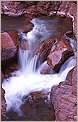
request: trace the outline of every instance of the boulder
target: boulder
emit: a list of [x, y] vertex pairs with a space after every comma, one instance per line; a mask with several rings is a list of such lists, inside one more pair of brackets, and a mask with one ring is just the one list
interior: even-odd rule
[[21, 30], [21, 32], [26, 33], [27, 33], [33, 29], [34, 25], [33, 24], [29, 22], [26, 26], [25, 24], [24, 26]]
[[53, 70], [52, 69], [47, 63], [47, 61], [45, 62], [40, 66], [38, 71], [42, 74], [53, 74]]
[[59, 8], [58, 10], [60, 13], [64, 13], [73, 18], [73, 23], [74, 25], [73, 28], [74, 26], [73, 30], [76, 35], [77, 35], [77, 1], [73, 2], [75, 1], [62, 1], [62, 3]]
[[67, 82], [68, 84], [73, 86], [73, 94], [76, 94], [77, 96], [77, 64], [68, 74], [66, 80], [67, 78]]
[[1, 49], [2, 47], [1, 52], [1, 59], [2, 61], [5, 60], [12, 58], [13, 58], [16, 53], [16, 47], [13, 41], [10, 36], [9, 36], [7, 32], [3, 32], [5, 33], [1, 33]]
[[16, 46], [17, 48], [18, 46], [18, 33], [15, 31], [8, 31], [8, 33], [11, 38]]
[[34, 55], [39, 55], [39, 58], [40, 64], [47, 60], [47, 56], [48, 56], [53, 45], [56, 41], [54, 38], [51, 38], [47, 39], [41, 42], [36, 49]]
[[44, 121], [50, 121], [55, 120], [55, 118], [53, 106], [50, 106], [49, 102], [47, 102], [47, 100], [49, 93], [45, 93], [44, 91], [38, 91], [30, 93], [30, 95], [28, 95], [28, 99], [26, 96], [26, 99], [24, 98], [23, 100], [26, 100], [24, 103], [21, 107], [21, 108], [24, 113], [29, 119], [30, 120], [37, 121], [41, 121], [39, 120]]
[[51, 67], [46, 63], [46, 65], [41, 69], [40, 73], [43, 74], [53, 74], [53, 71]]
[[74, 88], [76, 86], [77, 89], [77, 64], [73, 70], [72, 75], [72, 84]]
[[53, 86], [51, 92], [51, 101], [54, 106], [55, 114], [56, 119], [54, 120], [61, 121], [77, 121], [77, 67], [75, 66], [68, 74], [67, 79], [66, 81], [62, 82], [58, 85], [57, 86]]
[[48, 56], [47, 61], [48, 65], [53, 68], [54, 71], [57, 72], [59, 71], [62, 65], [62, 63], [63, 65], [65, 61], [70, 57], [74, 55], [73, 49], [72, 48], [69, 42], [67, 41], [65, 36], [63, 36], [61, 40], [62, 41], [57, 42], [57, 44], [55, 46], [54, 50], [52, 50]]
[[69, 120], [76, 121], [77, 119], [77, 96], [75, 96], [72, 92], [73, 86], [63, 84], [62, 83], [60, 87], [60, 85], [56, 86], [53, 90], [52, 88], [52, 92], [51, 97], [52, 103], [54, 106], [55, 114], [57, 122], [58, 121], [71, 121]]

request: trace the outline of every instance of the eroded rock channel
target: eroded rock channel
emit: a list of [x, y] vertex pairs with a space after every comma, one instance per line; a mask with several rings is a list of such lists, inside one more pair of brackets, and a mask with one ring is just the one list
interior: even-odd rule
[[[76, 77], [77, 72], [76, 51], [77, 53], [76, 45], [77, 41], [76, 36], [76, 25], [76, 16], [73, 21], [74, 16], [66, 12], [71, 13], [72, 6], [76, 7], [76, 3], [74, 2], [29, 2], [25, 3], [17, 2], [8, 2], [6, 1], [1, 4], [2, 9], [1, 22], [2, 20], [1, 31], [2, 31], [1, 36], [1, 120], [8, 121], [56, 121], [54, 120], [61, 121], [77, 121], [77, 75]], [[45, 11], [38, 11], [38, 9], [42, 10], [42, 7], [46, 5]], [[60, 12], [63, 11], [62, 6], [66, 7], [67, 4], [67, 8], [64, 9], [66, 14]], [[51, 6], [54, 6], [54, 10], [51, 10]], [[75, 28], [72, 27], [75, 23]], [[75, 15], [76, 13], [75, 9], [74, 11]], [[29, 7], [26, 7], [26, 3], [27, 5]], [[30, 5], [32, 7], [29, 9]], [[36, 14], [35, 9], [38, 14]], [[31, 14], [31, 10], [33, 10], [32, 12]]]

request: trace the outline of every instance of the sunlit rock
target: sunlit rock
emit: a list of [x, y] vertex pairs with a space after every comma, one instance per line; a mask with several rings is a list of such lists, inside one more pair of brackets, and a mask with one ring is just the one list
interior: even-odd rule
[[52, 74], [53, 73], [53, 69], [47, 64], [47, 61], [46, 64], [41, 68], [40, 73], [43, 74]]
[[63, 63], [70, 57], [74, 55], [74, 54], [73, 50], [69, 42], [67, 41], [65, 36], [63, 36], [61, 40], [62, 41], [57, 42], [57, 44], [55, 46], [54, 50], [52, 50], [48, 56], [47, 62], [49, 66], [51, 66], [54, 70], [54, 71], [58, 72]]
[[67, 79], [69, 79], [64, 82], [62, 82], [57, 86], [52, 87], [51, 95], [51, 99], [52, 103], [54, 106], [55, 113], [56, 119], [54, 120], [65, 121], [72, 121], [70, 120], [75, 121], [77, 120], [77, 78], [76, 67], [70, 71], [67, 76]]
[[39, 44], [37, 49], [36, 50], [34, 55], [39, 54], [39, 59], [41, 63], [47, 60], [47, 56], [48, 56], [52, 47], [52, 45], [57, 41], [53, 38], [48, 38], [50, 39], [45, 40], [41, 43]]
[[11, 38], [16, 46], [17, 48], [18, 46], [18, 35], [17, 31], [8, 31], [8, 33]]
[[68, 74], [66, 80], [67, 78], [67, 82], [70, 86], [70, 83], [73, 87], [73, 94], [77, 95], [77, 66], [75, 66]]
[[16, 53], [16, 47], [13, 41], [9, 35], [8, 36], [7, 32], [5, 32], [1, 34], [1, 48], [2, 46], [1, 53], [1, 59], [2, 61], [5, 60], [12, 58], [13, 58]]

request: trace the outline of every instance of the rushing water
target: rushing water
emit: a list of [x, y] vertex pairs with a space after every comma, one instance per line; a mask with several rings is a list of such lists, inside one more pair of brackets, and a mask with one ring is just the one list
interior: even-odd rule
[[61, 69], [59, 73], [57, 74], [49, 75], [51, 74], [41, 75], [40, 72], [35, 71], [40, 69], [36, 69], [36, 66], [38, 55], [35, 55], [33, 58], [29, 57], [28, 50], [24, 50], [26, 51], [22, 53], [22, 51], [23, 50], [19, 49], [20, 57], [20, 61], [22, 66], [21, 67], [20, 72], [16, 72], [16, 76], [10, 77], [7, 82], [7, 79], [5, 79], [2, 85], [2, 86], [5, 91], [5, 96], [7, 107], [7, 111], [11, 108], [13, 108], [14, 111], [18, 112], [19, 116], [20, 115], [22, 114], [20, 109], [20, 105], [23, 104], [22, 99], [24, 95], [27, 95], [33, 91], [39, 91], [43, 90], [50, 91], [52, 86], [55, 85], [59, 84], [61, 81], [65, 81], [67, 74], [75, 65], [76, 63], [76, 59], [73, 57], [69, 58], [64, 64]]
[[[58, 85], [61, 81], [65, 81], [66, 77], [68, 73], [76, 64], [76, 55], [75, 55], [67, 60], [63, 65], [60, 70], [58, 74], [48, 74], [44, 75], [40, 74], [40, 69], [43, 65], [42, 63], [40, 66], [36, 67], [38, 59], [38, 55], [35, 55], [33, 58], [33, 45], [35, 45], [35, 49], [37, 45], [46, 38], [51, 37], [49, 36], [53, 34], [54, 33], [50, 30], [46, 29], [47, 21], [39, 20], [39, 21], [35, 19], [31, 21], [33, 22], [31, 23], [35, 23], [36, 25], [35, 26], [32, 31], [31, 31], [26, 35], [22, 35], [28, 40], [27, 43], [29, 46], [29, 48], [25, 50], [21, 49], [19, 45], [19, 56], [20, 70], [16, 72], [15, 71], [16, 76], [13, 76], [7, 79], [5, 79], [2, 85], [2, 86], [5, 91], [5, 97], [7, 106], [6, 110], [9, 111], [11, 109], [12, 109], [16, 112], [17, 112], [20, 117], [23, 114], [20, 108], [20, 105], [23, 104], [22, 98], [27, 95], [33, 91], [42, 91], [40, 90], [49, 91], [50, 93], [52, 85]], [[71, 45], [75, 47], [72, 40], [71, 38]], [[39, 24], [39, 26], [36, 23], [36, 20]], [[36, 34], [39, 34], [37, 38]], [[43, 24], [46, 23], [45, 25]], [[50, 19], [49, 21], [51, 21]]]

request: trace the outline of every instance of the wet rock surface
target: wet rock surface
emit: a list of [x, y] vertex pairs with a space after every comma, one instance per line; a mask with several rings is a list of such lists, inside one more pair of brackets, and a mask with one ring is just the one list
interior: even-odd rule
[[[55, 115], [56, 119], [54, 120], [65, 121], [76, 121], [77, 119], [77, 81], [76, 77], [77, 79], [76, 71], [76, 67], [71, 71], [69, 72], [73, 72], [72, 73], [71, 77], [73, 77], [74, 74], [74, 80], [73, 78], [71, 79], [68, 78], [70, 77], [66, 77], [70, 80], [67, 80], [63, 82], [62, 82], [57, 86], [55, 86], [52, 88], [51, 97], [52, 104], [54, 105]], [[69, 76], [69, 74], [67, 75]], [[74, 81], [74, 85], [73, 83]]]
[[41, 63], [47, 60], [47, 56], [48, 56], [52, 47], [52, 45], [57, 41], [53, 38], [48, 38], [50, 39], [45, 40], [41, 43], [39, 44], [36, 50], [34, 55], [39, 55], [39, 59], [41, 59], [40, 62]]
[[48, 99], [48, 95], [50, 95], [50, 93], [46, 93], [43, 91], [35, 91], [37, 92], [33, 92], [28, 95], [29, 96], [24, 96], [23, 99], [24, 103], [21, 107], [22, 112], [23, 111], [24, 116], [19, 117], [15, 112], [11, 111], [7, 113], [7, 117], [8, 116], [10, 117], [6, 120], [17, 120], [21, 121], [19, 120], [23, 121], [26, 120], [24, 121], [28, 120], [33, 121], [38, 121], [42, 120], [45, 121], [50, 120], [48, 121], [55, 120], [55, 118], [54, 109], [52, 105], [51, 106], [47, 100]]
[[33, 24], [29, 22], [26, 26], [24, 25], [25, 26], [21, 29], [20, 30], [20, 31], [25, 33], [29, 32], [33, 29], [34, 25]]
[[69, 42], [67, 41], [65, 36], [63, 36], [61, 40], [62, 41], [57, 42], [57, 44], [55, 44], [54, 50], [50, 52], [50, 54], [48, 56], [47, 62], [50, 67], [52, 67], [55, 72], [58, 72], [60, 69], [62, 65], [62, 63], [63, 65], [65, 61], [70, 57], [74, 55], [73, 49], [72, 48]]
[[16, 53], [16, 47], [13, 41], [7, 33], [8, 32], [5, 32], [1, 34], [1, 49], [2, 47], [1, 52], [1, 59], [2, 61], [5, 60], [9, 59], [13, 57], [14, 57], [14, 56]]
[[[38, 121], [43, 120], [41, 121], [45, 121], [49, 120], [47, 121], [55, 120], [54, 110], [53, 106], [51, 106], [47, 100], [48, 98], [48, 93], [42, 92], [32, 92], [29, 97], [30, 97], [28, 102], [28, 106], [26, 102], [24, 105], [23, 110], [26, 114], [29, 114], [28, 116], [30, 117], [31, 114], [31, 116], [30, 120], [34, 120]], [[28, 111], [27, 108], [29, 109]], [[28, 107], [26, 107], [27, 105]], [[29, 113], [27, 112], [29, 111]]]

